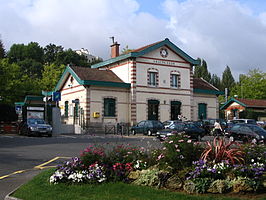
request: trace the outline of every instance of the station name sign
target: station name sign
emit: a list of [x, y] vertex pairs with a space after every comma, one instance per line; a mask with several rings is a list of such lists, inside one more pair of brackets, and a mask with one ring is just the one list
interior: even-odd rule
[[177, 66], [177, 63], [175, 62], [160, 60], [153, 60], [153, 63], [158, 64], [168, 65]]

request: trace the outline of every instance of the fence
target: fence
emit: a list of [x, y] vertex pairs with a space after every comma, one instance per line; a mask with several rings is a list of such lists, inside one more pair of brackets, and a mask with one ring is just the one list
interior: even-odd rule
[[124, 135], [128, 135], [129, 137], [130, 131], [130, 125], [127, 123], [118, 123], [115, 125], [105, 125], [105, 134], [109, 134]]

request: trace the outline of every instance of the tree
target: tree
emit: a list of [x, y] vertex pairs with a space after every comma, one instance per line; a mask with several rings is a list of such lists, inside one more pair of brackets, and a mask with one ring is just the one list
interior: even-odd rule
[[256, 99], [266, 99], [266, 73], [258, 69], [249, 70], [249, 71], [247, 75], [241, 75], [239, 79], [239, 82], [232, 88], [231, 93], [231, 94], [236, 95], [241, 98]]
[[229, 66], [226, 66], [226, 67], [222, 75], [222, 89], [225, 90], [223, 89], [228, 88], [229, 90], [235, 85], [235, 81], [233, 77]]
[[59, 53], [63, 52], [63, 47], [61, 46], [56, 46], [55, 44], [51, 44], [50, 42], [50, 44], [45, 46], [44, 49], [44, 63], [49, 65], [56, 61], [57, 57]]
[[4, 58], [5, 56], [5, 51], [4, 46], [1, 39], [0, 40], [0, 59]]
[[221, 90], [221, 79], [215, 74], [213, 74], [210, 81], [211, 84], [220, 90]]
[[50, 64], [52, 65], [45, 65], [44, 68], [42, 75], [41, 84], [41, 89], [46, 91], [50, 91], [54, 90], [54, 89], [60, 78], [65, 68], [65, 66], [63, 65], [57, 66], [54, 64]]
[[23, 73], [20, 67], [20, 66], [15, 63], [11, 63], [5, 58], [0, 60], [0, 91], [1, 103], [12, 104], [16, 101], [22, 101], [27, 94], [40, 94], [39, 85], [39, 80], [30, 78], [27, 74]]
[[74, 51], [72, 49], [68, 49], [68, 50], [61, 52], [59, 52], [56, 59], [55, 64], [58, 65], [58, 66], [63, 64], [64, 65], [70, 64], [71, 65], [81, 66], [88, 67], [89, 65], [89, 64], [86, 57], [84, 55], [80, 55], [78, 54]]
[[128, 45], [126, 45], [126, 47], [122, 49], [121, 54], [122, 55], [130, 53], [132, 50], [133, 52], [133, 49], [129, 49]]
[[195, 65], [194, 76], [197, 78], [202, 78], [208, 82], [210, 82], [211, 78], [211, 74], [209, 73], [206, 61], [203, 59], [204, 60], [199, 59], [198, 57], [198, 60], [200, 60], [200, 64], [196, 66]]

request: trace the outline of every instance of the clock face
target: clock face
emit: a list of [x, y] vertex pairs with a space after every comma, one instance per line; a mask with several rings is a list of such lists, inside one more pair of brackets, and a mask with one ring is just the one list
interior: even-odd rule
[[168, 56], [168, 52], [166, 48], [161, 48], [160, 53], [160, 55], [164, 58]]

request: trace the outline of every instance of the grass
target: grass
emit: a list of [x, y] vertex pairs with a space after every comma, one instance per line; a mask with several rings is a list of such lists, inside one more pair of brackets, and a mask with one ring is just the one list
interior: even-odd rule
[[214, 199], [223, 200], [238, 200], [244, 198], [237, 198], [225, 197], [222, 195], [217, 196], [211, 195], [190, 195], [176, 192], [172, 192], [165, 190], [161, 190], [153, 188], [122, 183], [107, 183], [96, 185], [85, 184], [81, 185], [69, 185], [61, 184], [53, 185], [49, 184], [49, 179], [50, 175], [54, 172], [54, 169], [44, 171], [35, 177], [29, 182], [18, 189], [12, 196], [25, 200], [67, 200], [131, 200], [170, 200], [174, 199], [183, 200], [210, 200]]

